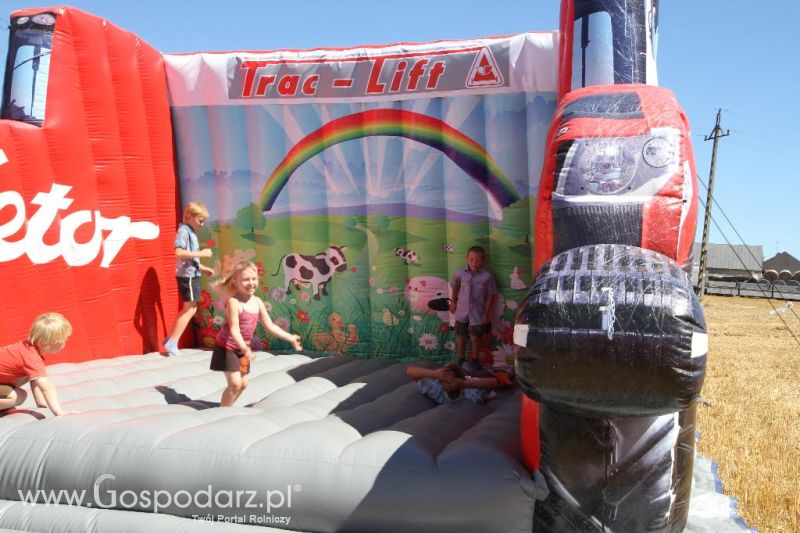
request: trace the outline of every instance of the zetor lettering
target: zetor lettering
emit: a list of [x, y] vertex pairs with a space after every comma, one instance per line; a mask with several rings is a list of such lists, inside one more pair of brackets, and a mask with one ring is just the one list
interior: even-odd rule
[[[35, 195], [30, 204], [41, 206], [26, 222], [26, 208], [23, 197], [16, 191], [0, 191], [0, 212], [9, 205], [17, 209], [14, 217], [0, 226], [0, 262], [12, 261], [26, 254], [33, 264], [47, 263], [61, 256], [69, 266], [81, 266], [92, 262], [102, 250], [101, 267], [108, 267], [130, 237], [145, 240], [156, 239], [160, 234], [159, 226], [150, 222], [132, 222], [130, 217], [124, 216], [111, 219], [102, 216], [99, 210], [79, 210], [61, 218], [59, 240], [54, 244], [45, 244], [44, 238], [59, 211], [66, 210], [74, 200], [65, 196], [73, 187], [54, 183], [49, 192], [41, 192]], [[88, 242], [78, 243], [74, 235], [79, 227], [94, 220], [94, 233]], [[4, 240], [20, 231], [25, 225], [26, 230], [23, 238], [11, 242]], [[104, 239], [103, 231], [110, 232]]]

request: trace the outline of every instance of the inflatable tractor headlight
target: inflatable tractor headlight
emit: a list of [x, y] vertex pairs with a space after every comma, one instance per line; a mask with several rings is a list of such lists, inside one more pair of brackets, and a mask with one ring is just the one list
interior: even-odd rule
[[581, 151], [578, 167], [586, 187], [592, 194], [615, 194], [627, 188], [635, 175], [636, 167], [636, 160], [631, 141], [626, 139], [598, 139], [585, 141]]
[[32, 21], [36, 24], [47, 26], [51, 26], [55, 24], [56, 19], [54, 15], [50, 13], [42, 13], [33, 16]]
[[676, 153], [674, 143], [663, 137], [653, 137], [646, 142], [642, 150], [642, 156], [645, 162], [650, 166], [656, 168], [661, 168], [673, 163], [676, 161]]

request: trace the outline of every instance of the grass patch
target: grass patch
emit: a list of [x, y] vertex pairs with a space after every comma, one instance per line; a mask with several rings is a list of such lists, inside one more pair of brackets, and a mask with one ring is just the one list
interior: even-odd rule
[[[769, 315], [772, 308], [767, 300], [734, 297], [706, 296], [703, 302], [710, 337], [709, 358], [702, 396], [706, 403], [701, 403], [698, 410], [698, 427], [701, 433], [698, 448], [701, 453], [717, 461], [725, 493], [737, 498], [740, 512], [748, 525], [762, 532], [800, 532], [800, 348], [777, 316]], [[800, 337], [800, 320], [789, 310], [782, 316], [796, 336]], [[782, 302], [773, 301], [777, 308]]]

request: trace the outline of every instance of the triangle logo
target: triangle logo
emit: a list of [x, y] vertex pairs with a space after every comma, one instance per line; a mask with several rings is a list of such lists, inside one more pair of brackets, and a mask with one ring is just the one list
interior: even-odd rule
[[491, 50], [487, 47], [483, 47], [476, 55], [466, 81], [466, 87], [473, 87], [502, 86], [504, 83], [502, 75], [492, 54]]

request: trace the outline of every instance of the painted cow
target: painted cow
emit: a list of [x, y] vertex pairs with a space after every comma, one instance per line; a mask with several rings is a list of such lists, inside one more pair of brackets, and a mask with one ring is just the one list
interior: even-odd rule
[[330, 246], [325, 251], [312, 256], [292, 252], [282, 257], [277, 270], [272, 276], [277, 276], [283, 267], [284, 273], [284, 280], [285, 290], [287, 294], [291, 293], [291, 285], [293, 281], [298, 289], [302, 286], [311, 286], [314, 299], [319, 300], [320, 294], [328, 296], [327, 285], [334, 273], [345, 271], [347, 267], [345, 255], [346, 246]]
[[399, 257], [407, 264], [417, 264], [418, 260], [417, 252], [413, 250], [400, 247], [396, 247], [395, 250], [395, 255]]

